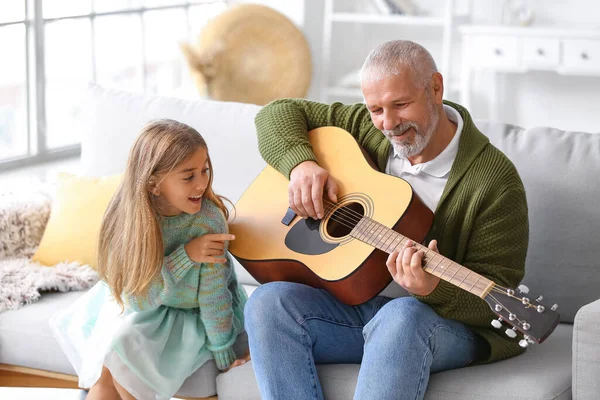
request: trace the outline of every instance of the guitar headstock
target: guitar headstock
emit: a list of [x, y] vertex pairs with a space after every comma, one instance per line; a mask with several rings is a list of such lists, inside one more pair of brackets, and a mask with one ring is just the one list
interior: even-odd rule
[[527, 347], [529, 343], [542, 343], [553, 331], [560, 321], [560, 315], [556, 312], [557, 306], [548, 307], [542, 303], [543, 296], [539, 296], [533, 300], [527, 297], [529, 290], [526, 286], [520, 285], [516, 291], [512, 289], [506, 289], [496, 286], [488, 293], [484, 299], [488, 304], [492, 310], [499, 318], [492, 321], [492, 325], [499, 330], [502, 326], [502, 321], [513, 327], [506, 329], [506, 335], [512, 338], [517, 337], [517, 332], [522, 333], [523, 339], [518, 343], [523, 347]]

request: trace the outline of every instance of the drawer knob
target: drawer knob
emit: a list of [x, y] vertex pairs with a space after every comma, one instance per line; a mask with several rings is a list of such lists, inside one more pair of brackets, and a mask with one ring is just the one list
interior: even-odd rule
[[586, 52], [582, 52], [581, 54], [581, 58], [584, 60], [588, 60], [589, 58], [588, 54]]
[[542, 48], [538, 48], [537, 50], [537, 54], [540, 56], [544, 56], [545, 54], [544, 50]]
[[495, 48], [494, 53], [499, 56], [501, 56], [503, 53], [501, 49], [497, 48]]

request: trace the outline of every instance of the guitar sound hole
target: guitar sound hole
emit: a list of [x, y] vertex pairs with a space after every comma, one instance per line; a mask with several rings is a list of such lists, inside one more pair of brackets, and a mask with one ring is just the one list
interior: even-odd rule
[[359, 203], [349, 203], [340, 207], [336, 210], [334, 212], [328, 220], [326, 229], [328, 234], [332, 237], [337, 238], [341, 238], [349, 235], [352, 230], [358, 223], [364, 215], [365, 213], [364, 207]]

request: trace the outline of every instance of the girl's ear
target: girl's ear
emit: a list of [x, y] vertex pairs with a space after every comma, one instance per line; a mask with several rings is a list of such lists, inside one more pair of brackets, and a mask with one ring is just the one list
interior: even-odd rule
[[160, 188], [159, 186], [154, 179], [151, 179], [149, 183], [149, 190], [152, 195], [156, 196], [160, 196]]

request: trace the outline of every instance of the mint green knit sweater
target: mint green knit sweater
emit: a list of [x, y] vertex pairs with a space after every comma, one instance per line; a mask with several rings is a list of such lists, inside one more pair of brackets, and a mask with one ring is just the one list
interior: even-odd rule
[[[467, 110], [459, 105], [446, 101], [445, 104], [457, 109], [464, 121], [458, 152], [442, 195], [436, 209], [434, 221], [425, 242], [436, 239], [441, 254], [503, 286], [516, 287], [523, 277], [528, 243], [528, 216], [524, 186], [514, 166], [475, 126]], [[325, 126], [335, 126], [347, 130], [376, 162], [380, 171], [384, 171], [392, 145], [373, 124], [365, 104], [345, 105], [338, 103], [329, 105], [298, 99], [281, 99], [264, 106], [255, 118], [260, 152], [266, 161], [288, 178], [292, 169], [301, 162], [309, 160], [317, 161], [306, 135], [306, 131]], [[482, 362], [490, 362], [514, 356], [523, 352], [516, 339], [507, 338], [503, 331], [494, 329], [490, 324], [495, 315], [482, 299], [443, 280], [429, 296], [414, 296], [431, 306], [441, 316], [463, 322], [490, 344], [490, 355]]]
[[186, 309], [198, 309], [200, 318], [206, 333], [208, 351], [212, 352], [218, 368], [224, 370], [234, 361], [236, 356], [232, 347], [238, 335], [243, 329], [243, 310], [247, 297], [244, 290], [239, 286], [230, 256], [227, 254], [228, 261], [224, 264], [216, 263], [197, 263], [191, 260], [183, 246], [196, 237], [210, 233], [228, 233], [228, 225], [222, 212], [214, 203], [207, 199], [203, 199], [201, 211], [194, 215], [183, 213], [176, 216], [160, 218], [165, 252], [162, 271], [153, 281], [146, 296], [124, 295], [127, 305], [135, 311], [145, 311], [164, 306]]

